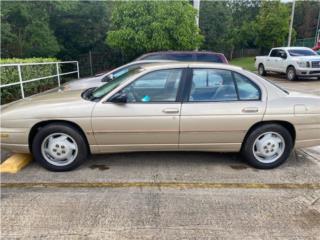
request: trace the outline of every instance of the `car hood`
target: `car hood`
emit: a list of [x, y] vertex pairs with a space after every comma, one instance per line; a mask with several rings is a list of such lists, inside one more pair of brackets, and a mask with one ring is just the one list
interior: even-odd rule
[[73, 80], [63, 85], [62, 88], [65, 91], [78, 90], [85, 89], [93, 87], [97, 87], [105, 83], [106, 82], [102, 82], [102, 80], [103, 76], [99, 76], [97, 77], [93, 77], [85, 78], [81, 79]]
[[316, 55], [312, 56], [302, 56], [292, 57], [293, 60], [300, 61], [320, 61], [320, 57], [319, 55]]
[[79, 91], [65, 91], [51, 92], [47, 94], [33, 96], [11, 103], [2, 106], [1, 111], [1, 115], [2, 119], [41, 118], [49, 119], [50, 118], [64, 118], [85, 117], [90, 116], [93, 107], [95, 103], [83, 99], [81, 96], [82, 91], [78, 90]]

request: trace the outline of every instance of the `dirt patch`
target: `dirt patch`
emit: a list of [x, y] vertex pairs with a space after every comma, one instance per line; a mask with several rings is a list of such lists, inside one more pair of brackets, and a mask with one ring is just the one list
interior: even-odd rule
[[248, 168], [248, 166], [239, 164], [235, 165], [230, 165], [231, 168], [237, 170], [243, 170]]
[[102, 171], [110, 169], [109, 168], [109, 167], [103, 164], [93, 164], [95, 165], [91, 165], [90, 168], [91, 169], [97, 169]]

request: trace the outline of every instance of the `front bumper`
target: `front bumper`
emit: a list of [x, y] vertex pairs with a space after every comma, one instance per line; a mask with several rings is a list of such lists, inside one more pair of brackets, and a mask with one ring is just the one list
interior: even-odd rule
[[28, 132], [26, 129], [16, 128], [5, 128], [1, 127], [0, 130], [1, 143], [0, 144], [1, 149], [7, 150], [11, 152], [28, 153], [30, 153], [30, 151], [28, 143]]
[[302, 77], [320, 77], [320, 68], [297, 68], [296, 71], [297, 76]]

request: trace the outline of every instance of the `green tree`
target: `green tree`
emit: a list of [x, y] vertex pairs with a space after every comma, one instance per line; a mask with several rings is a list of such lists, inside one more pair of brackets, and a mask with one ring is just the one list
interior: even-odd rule
[[234, 49], [246, 47], [255, 47], [255, 35], [252, 29], [253, 24], [258, 13], [261, 4], [261, 0], [244, 0], [242, 1], [234, 0], [228, 1], [202, 1], [200, 7], [200, 28], [205, 37], [205, 41], [203, 45], [203, 49], [223, 52], [230, 58], [232, 58]]
[[296, 5], [294, 23], [294, 28], [296, 29], [297, 33], [297, 38], [310, 38], [315, 37], [316, 33], [317, 24], [318, 16], [320, 9], [320, 2], [318, 1], [299, 1], [295, 3], [297, 4]]
[[163, 50], [193, 50], [201, 45], [202, 37], [196, 24], [195, 19], [196, 12], [192, 6], [186, 1], [171, 1], [167, 2], [161, 1], [130, 1], [128, 2], [118, 2], [113, 10], [111, 20], [112, 24], [112, 28], [107, 35], [106, 43], [112, 47], [120, 50], [126, 59], [131, 59], [145, 52]]
[[57, 2], [51, 12], [51, 24], [55, 34], [61, 47], [61, 50], [58, 56], [63, 59], [73, 59], [84, 53], [88, 53], [90, 50], [103, 52], [107, 49], [104, 43], [109, 26], [111, 12], [112, 2], [99, 2], [95, 1], [91, 2], [79, 1], [73, 2]]
[[287, 40], [289, 30], [290, 18], [290, 13], [289, 6], [278, 1], [267, 1], [263, 2], [256, 21], [255, 27], [252, 31], [256, 31], [257, 35], [256, 39], [257, 45], [262, 48], [266, 48], [268, 49], [273, 47], [282, 46]]
[[2, 9], [1, 14], [1, 20], [2, 24], [1, 29], [1, 51], [2, 57], [40, 57], [53, 56], [57, 54], [59, 50], [59, 45], [49, 24], [49, 13], [43, 8], [48, 6], [49, 3], [41, 2], [2, 2], [1, 5]]
[[200, 7], [200, 18], [199, 20], [201, 32], [204, 34], [205, 38], [204, 45], [203, 43], [202, 49], [226, 52], [231, 48], [232, 44], [229, 37], [232, 32], [232, 14], [226, 1], [202, 1]]

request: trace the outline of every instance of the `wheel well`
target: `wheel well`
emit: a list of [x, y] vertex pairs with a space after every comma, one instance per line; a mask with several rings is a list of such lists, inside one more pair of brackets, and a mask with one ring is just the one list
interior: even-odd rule
[[292, 65], [288, 65], [290, 66], [287, 66], [286, 70], [287, 72], [289, 68], [292, 67], [295, 69], [296, 68]]
[[90, 153], [91, 153], [89, 144], [86, 136], [84, 132], [81, 127], [77, 124], [73, 122], [64, 120], [49, 120], [47, 121], [43, 121], [36, 124], [32, 127], [29, 133], [28, 139], [28, 143], [30, 152], [32, 152], [32, 142], [35, 136], [40, 129], [50, 124], [61, 124], [68, 125], [77, 129], [83, 136], [86, 142]]
[[242, 143], [242, 148], [244, 144], [245, 143], [247, 138], [252, 131], [259, 127], [263, 125], [272, 124], [276, 124], [280, 125], [288, 130], [292, 138], [293, 142], [295, 142], [296, 136], [296, 131], [294, 127], [290, 122], [284, 121], [264, 121], [256, 123], [247, 131], [247, 132], [245, 137]]

